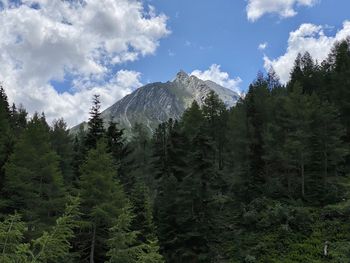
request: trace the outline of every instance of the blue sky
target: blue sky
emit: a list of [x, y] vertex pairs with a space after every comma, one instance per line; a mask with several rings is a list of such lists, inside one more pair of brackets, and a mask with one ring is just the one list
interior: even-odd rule
[[70, 126], [78, 123], [87, 118], [92, 94], [100, 93], [104, 109], [145, 83], [171, 80], [180, 69], [204, 79], [209, 79], [238, 92], [245, 92], [257, 73], [273, 67], [284, 84], [288, 79], [290, 70], [297, 53], [309, 51], [313, 57], [319, 61], [324, 60], [334, 43], [350, 35], [350, 0], [158, 0], [71, 0], [67, 1], [55, 0], [0, 0], [0, 80], [4, 85], [11, 102], [24, 105], [30, 113], [45, 111], [49, 121], [63, 116]]
[[[278, 14], [268, 14], [253, 23], [247, 20], [246, 7], [246, 1], [220, 0], [216, 1], [200, 0], [154, 0], [150, 3], [155, 6], [158, 11], [163, 12], [169, 17], [169, 27], [172, 33], [165, 39], [161, 41], [161, 45], [155, 55], [127, 65], [128, 68], [142, 72], [142, 78], [144, 82], [165, 81], [171, 79], [180, 68], [188, 72], [198, 69], [205, 70], [212, 64], [220, 64], [222, 70], [228, 72], [232, 77], [239, 76], [242, 80], [241, 88], [245, 90], [256, 75], [259, 70], [264, 71], [264, 64], [263, 57], [264, 53], [270, 57], [274, 58], [286, 53], [287, 41], [290, 32], [296, 30], [302, 23], [312, 23], [318, 25], [328, 25], [332, 27], [326, 30], [331, 35], [341, 28], [343, 21], [350, 18], [350, 0], [323, 0], [311, 7], [297, 7], [297, 15], [290, 18], [281, 19]], [[258, 50], [258, 44], [267, 42], [268, 46], [264, 51]], [[185, 44], [191, 43], [190, 47]], [[168, 52], [173, 53], [171, 57]]]

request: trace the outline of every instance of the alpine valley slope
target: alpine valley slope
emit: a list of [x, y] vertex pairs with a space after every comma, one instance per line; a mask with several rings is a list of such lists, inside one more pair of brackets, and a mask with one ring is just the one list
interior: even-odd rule
[[[135, 123], [141, 123], [145, 125], [152, 131], [157, 127], [159, 123], [166, 121], [170, 118], [175, 119], [179, 119], [182, 115], [186, 108], [188, 108], [195, 99], [199, 105], [202, 105], [206, 97], [211, 90], [215, 91], [228, 108], [234, 106], [240, 97], [238, 93], [223, 87], [209, 80], [204, 81], [194, 76], [190, 76], [183, 71], [180, 71], [174, 80], [163, 83], [159, 82], [148, 84], [139, 88], [130, 94], [126, 96], [102, 112], [101, 116], [103, 117], [105, 124], [112, 120], [118, 123], [120, 127], [125, 128], [128, 132]], [[72, 133], [77, 132], [82, 125], [87, 129], [87, 123], [85, 122], [71, 129]]]

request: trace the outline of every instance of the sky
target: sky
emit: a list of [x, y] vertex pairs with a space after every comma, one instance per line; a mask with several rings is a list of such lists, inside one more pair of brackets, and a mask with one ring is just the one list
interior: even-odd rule
[[350, 36], [350, 0], [142, 0], [0, 0], [0, 81], [4, 87], [11, 103], [21, 104], [31, 113], [44, 111], [49, 122], [62, 116], [71, 127], [88, 118], [92, 94], [100, 94], [103, 108], [107, 108], [124, 96], [147, 83], [172, 80], [178, 71], [182, 70], [205, 80], [212, 80], [225, 87], [242, 94], [247, 90], [259, 71], [268, 71], [271, 67], [276, 71], [282, 83], [287, 82], [293, 62], [298, 53], [309, 52], [319, 62], [325, 59], [335, 42]]

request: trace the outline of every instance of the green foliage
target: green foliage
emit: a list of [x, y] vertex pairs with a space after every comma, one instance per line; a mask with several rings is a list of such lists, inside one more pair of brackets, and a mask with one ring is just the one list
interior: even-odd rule
[[145, 242], [139, 243], [137, 239], [139, 232], [131, 230], [131, 225], [133, 217], [130, 206], [126, 206], [122, 211], [113, 227], [110, 229], [111, 237], [108, 242], [110, 249], [107, 253], [109, 260], [108, 262], [119, 263], [159, 263], [164, 262], [163, 257], [158, 253], [159, 248], [156, 241]]
[[70, 134], [66, 124], [62, 118], [58, 120], [54, 121], [52, 129], [50, 131], [50, 135], [52, 147], [59, 157], [59, 161], [60, 169], [62, 173], [65, 185], [70, 188], [72, 188], [74, 180], [74, 175], [72, 167], [73, 157], [73, 140]]
[[117, 172], [112, 155], [107, 152], [107, 146], [103, 141], [97, 142], [97, 148], [90, 150], [84, 163], [81, 168], [81, 179], [80, 184], [82, 203], [82, 217], [85, 224], [85, 229], [80, 238], [86, 242], [85, 247], [90, 247], [90, 259], [97, 258], [103, 258], [106, 248], [106, 241], [108, 237], [105, 234], [112, 225], [114, 221], [119, 215], [126, 203], [126, 198], [121, 185], [116, 178]]
[[[243, 262], [268, 263], [327, 262], [342, 263], [349, 262], [350, 252], [350, 190], [350, 42], [348, 38], [336, 44], [328, 58], [320, 65], [307, 53], [298, 55], [288, 83], [283, 87], [272, 68], [266, 77], [261, 73], [234, 107], [228, 110], [217, 94], [209, 92], [200, 105], [194, 101], [179, 120], [170, 119], [162, 124], [150, 135], [147, 123], [135, 124], [127, 139], [122, 128], [112, 121], [105, 130], [100, 108], [99, 95], [94, 95], [87, 132], [82, 129], [72, 139], [63, 120], [54, 121], [52, 128], [46, 123], [44, 114], [36, 114], [27, 123], [27, 112], [21, 107], [9, 107], [4, 89], [0, 89], [0, 262], [47, 262], [120, 262], [127, 263], [196, 262]], [[71, 200], [63, 213], [67, 190], [81, 197], [81, 210], [77, 199]]]
[[89, 150], [96, 147], [97, 142], [102, 138], [104, 137], [105, 133], [103, 122], [100, 111], [101, 105], [99, 97], [101, 97], [98, 95], [94, 95], [92, 100], [93, 104], [90, 110], [90, 116], [88, 124], [88, 131], [86, 136], [85, 147]]
[[15, 146], [13, 153], [5, 166], [5, 194], [9, 197], [6, 201], [8, 211], [19, 211], [23, 216], [24, 220], [28, 223], [29, 232], [36, 236], [53, 224], [57, 214], [63, 211], [65, 200], [65, 190], [62, 175], [59, 168], [58, 157], [51, 147], [49, 133], [46, 122], [36, 114], [28, 124], [27, 128], [22, 134]]
[[56, 225], [47, 232], [46, 231], [38, 238], [33, 240], [29, 243], [24, 243], [24, 233], [28, 230], [25, 223], [21, 221], [21, 218], [19, 214], [10, 215], [2, 222], [0, 222], [0, 246], [1, 252], [0, 257], [0, 261], [6, 263], [14, 262], [25, 263], [36, 263], [59, 262], [69, 259], [69, 253], [71, 248], [70, 241], [74, 236], [74, 230], [77, 226], [77, 218], [79, 215], [79, 198], [71, 198], [70, 202], [66, 206], [64, 214], [56, 220]]

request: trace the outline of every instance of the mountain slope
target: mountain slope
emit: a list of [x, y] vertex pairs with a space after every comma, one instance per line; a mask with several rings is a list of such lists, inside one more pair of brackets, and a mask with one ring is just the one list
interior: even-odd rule
[[[204, 81], [194, 76], [190, 76], [181, 70], [174, 80], [163, 83], [158, 82], [146, 85], [136, 90], [132, 93], [126, 96], [101, 113], [106, 123], [111, 120], [117, 121], [120, 125], [128, 130], [136, 123], [139, 122], [147, 126], [150, 130], [154, 130], [158, 124], [171, 118], [176, 119], [180, 118], [186, 108], [190, 106], [195, 99], [201, 106], [208, 93], [212, 90], [216, 92], [223, 101], [227, 107], [231, 107], [235, 105], [240, 96], [235, 92], [225, 88], [211, 81]], [[74, 127], [72, 131], [76, 130], [79, 127]]]

